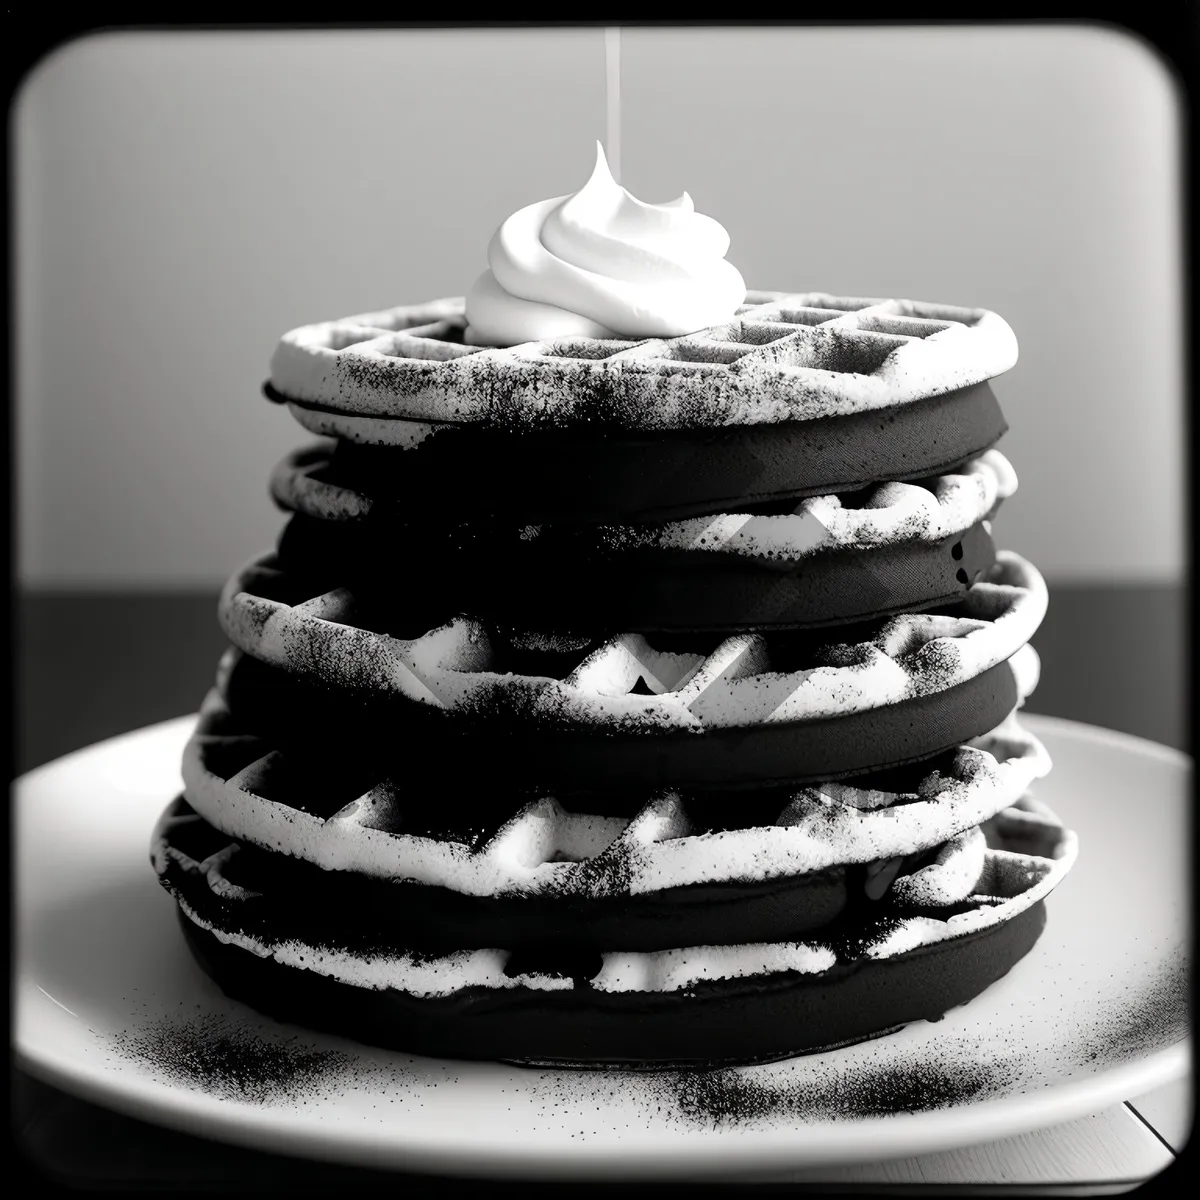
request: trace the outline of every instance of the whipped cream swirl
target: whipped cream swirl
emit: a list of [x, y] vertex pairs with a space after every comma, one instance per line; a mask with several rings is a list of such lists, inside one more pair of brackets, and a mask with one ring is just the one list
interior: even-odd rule
[[467, 340], [476, 345], [509, 346], [531, 341], [565, 337], [634, 338], [681, 336], [731, 319], [747, 293], [741, 274], [725, 259], [730, 237], [718, 222], [697, 212], [686, 191], [679, 199], [656, 205], [639, 201], [613, 179], [602, 148], [597, 142], [597, 162], [588, 183], [577, 193], [531, 204], [509, 217], [494, 234], [488, 248], [489, 269], [477, 279], [466, 298]]

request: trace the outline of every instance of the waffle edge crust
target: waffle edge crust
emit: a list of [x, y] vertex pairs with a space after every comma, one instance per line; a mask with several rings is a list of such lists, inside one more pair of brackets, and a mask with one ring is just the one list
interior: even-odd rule
[[[646, 433], [606, 428], [525, 431], [461, 425], [428, 425], [401, 419], [342, 416], [289, 403], [292, 414], [312, 433], [339, 439], [334, 454], [337, 475], [395, 505], [425, 505], [432, 496], [443, 513], [473, 520], [486, 513], [549, 521], [657, 520], [714, 512], [733, 505], [842, 492], [875, 483], [923, 478], [953, 470], [993, 446], [1008, 428], [991, 386], [984, 383], [903, 405], [805, 421]], [[268, 387], [268, 398], [283, 401]]]
[[605, 426], [641, 430], [695, 429], [819, 419], [893, 407], [983, 383], [1011, 368], [1017, 360], [1016, 336], [1004, 320], [989, 310], [908, 301], [838, 297], [820, 293], [750, 292], [731, 320], [680, 338], [635, 340], [580, 338], [532, 342], [504, 349], [466, 345], [464, 301], [452, 298], [303, 327], [283, 335], [271, 362], [270, 388], [281, 398], [343, 416], [489, 426], [508, 430]]
[[987, 522], [1016, 488], [1016, 475], [999, 451], [990, 451], [969, 463], [963, 473], [938, 476], [921, 486], [894, 482], [847, 497], [808, 498], [781, 515], [719, 514], [660, 524], [539, 526], [525, 522], [439, 522], [423, 506], [391, 506], [337, 480], [331, 452], [319, 445], [291, 455], [277, 466], [270, 483], [275, 504], [292, 514], [277, 544], [281, 566], [346, 579], [352, 590], [385, 598], [413, 595], [408, 581], [420, 577], [422, 600], [433, 612], [463, 609], [506, 624], [527, 623], [539, 629], [654, 630], [789, 628], [837, 624], [951, 603], [996, 561]]
[[415, 997], [399, 991], [359, 988], [310, 971], [298, 970], [227, 943], [179, 913], [187, 944], [200, 967], [230, 996], [275, 1019], [391, 1049], [440, 1058], [509, 1061], [523, 1065], [638, 1069], [703, 1068], [773, 1061], [866, 1040], [916, 1020], [939, 1020], [949, 1010], [968, 1002], [1009, 971], [1034, 946], [1046, 923], [1044, 902], [1040, 900], [1003, 925], [888, 959], [845, 966], [812, 978], [803, 976], [759, 982], [702, 982], [685, 994], [621, 995], [479, 991], [446, 997]]

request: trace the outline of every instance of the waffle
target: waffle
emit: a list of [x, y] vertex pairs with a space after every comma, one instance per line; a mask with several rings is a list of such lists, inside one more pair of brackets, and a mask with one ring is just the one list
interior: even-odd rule
[[[495, 790], [511, 811], [471, 811], [448, 787], [403, 777], [362, 780], [360, 763], [345, 764], [339, 751], [282, 752], [272, 742], [248, 733], [213, 692], [202, 707], [201, 720], [184, 753], [183, 774], [188, 803], [211, 825], [231, 837], [335, 871], [347, 871], [389, 881], [409, 880], [476, 896], [585, 896], [642, 895], [675, 887], [770, 880], [912, 854], [950, 840], [1011, 804], [1051, 768], [1043, 746], [1013, 718], [971, 745], [959, 747], [935, 767], [910, 769], [903, 792], [859, 783], [830, 783], [765, 797], [753, 810], [767, 814], [761, 824], [743, 828], [746, 804], [727, 797], [695, 797], [670, 789], [640, 800], [632, 816], [594, 811], [596, 796], [582, 801], [593, 811], [569, 811], [553, 796], [536, 795], [513, 802], [499, 786]], [[300, 795], [288, 780], [323, 781]]]
[[[324, 522], [296, 514], [285, 524], [275, 551], [283, 571], [338, 578], [386, 627], [390, 613], [409, 623], [422, 610], [435, 625], [446, 612], [468, 611], [486, 625], [534, 627], [547, 634], [605, 635], [825, 629], [952, 605], [995, 565], [996, 546], [987, 520], [935, 542], [916, 537], [869, 549], [818, 552], [791, 563], [718, 552], [600, 546], [593, 555], [590, 539], [555, 530], [539, 536], [529, 527], [482, 534], [470, 527], [393, 529], [383, 525]], [[423, 580], [418, 597], [410, 585], [415, 577]]]
[[514, 522], [439, 522], [427, 506], [392, 512], [361, 493], [322, 478], [328, 459], [306, 451], [279, 466], [272, 481], [276, 501], [296, 512], [283, 531], [276, 551], [284, 568], [341, 572], [356, 593], [382, 598], [408, 594], [405, 581], [420, 573], [423, 597], [433, 610], [462, 606], [484, 620], [506, 624], [523, 621], [545, 630], [634, 631], [812, 628], [950, 604], [995, 562], [995, 549], [987, 520], [1016, 487], [1015, 475], [998, 451], [990, 451], [956, 474], [936, 478], [925, 485], [889, 483], [849, 497], [827, 496], [785, 503], [783, 513], [733, 513], [663, 523], [612, 525], [518, 525]]
[[[151, 853], [159, 878], [179, 903], [182, 926], [201, 965], [232, 995], [276, 1016], [401, 1049], [450, 1057], [499, 1058], [570, 1063], [697, 1064], [781, 1057], [869, 1036], [915, 1019], [938, 1017], [1003, 975], [1033, 945], [1045, 921], [1042, 901], [1074, 862], [1076, 840], [1045, 807], [1026, 796], [981, 826], [982, 837], [962, 839], [895, 903], [851, 915], [806, 941], [688, 946], [662, 950], [524, 955], [503, 947], [469, 945], [441, 957], [412, 952], [401, 945], [360, 945], [350, 926], [341, 940], [313, 941], [277, 920], [286, 898], [263, 920], [263, 892], [228, 877], [240, 849], [173, 804], [159, 822]], [[956, 900], [940, 904], [937, 882], [951, 879]]]
[[[402, 879], [383, 879], [349, 871], [330, 871], [241, 839], [221, 875], [226, 884], [240, 887], [243, 881], [264, 901], [257, 907], [263, 920], [273, 919], [278, 929], [290, 928], [306, 941], [348, 940], [360, 948], [399, 944], [431, 958], [452, 954], [466, 946], [503, 945], [518, 953], [575, 953], [586, 950], [660, 950], [682, 945], [721, 944], [729, 942], [791, 940], [831, 925], [852, 905], [878, 900], [896, 876], [934, 867], [949, 879], [957, 868], [936, 863], [943, 851], [956, 861], [975, 852], [972, 847], [939, 847], [890, 862], [839, 866], [815, 873], [749, 883], [717, 883], [632, 895], [616, 893], [597, 897], [542, 892], [477, 895]], [[188, 853], [202, 859], [229, 844], [230, 839], [205, 822], [182, 797], [171, 811], [203, 822]]]
[[[395, 637], [355, 621], [355, 597], [335, 580], [317, 580], [280, 571], [273, 556], [255, 561], [229, 580], [219, 603], [220, 624], [234, 645], [261, 661], [339, 689], [403, 698], [433, 711], [466, 714], [477, 720], [501, 712], [507, 719], [546, 727], [638, 733], [707, 731], [840, 717], [935, 694], [968, 681], [1012, 657], [1035, 633], [1048, 603], [1044, 581], [1032, 565], [1011, 552], [1001, 552], [991, 573], [971, 588], [954, 614], [906, 614], [889, 619], [868, 642], [824, 645], [799, 670], [772, 665], [772, 635], [746, 634], [727, 637], [712, 649], [657, 650], [641, 635], [614, 636], [587, 654], [588, 640], [544, 639], [533, 633], [489, 631], [477, 620], [460, 616], [415, 637]], [[509, 665], [530, 652], [556, 658], [562, 666], [556, 677], [518, 673]]]
[[302, 327], [284, 335], [272, 359], [270, 386], [304, 424], [307, 412], [321, 412], [317, 430], [366, 440], [380, 435], [361, 424], [399, 419], [421, 423], [405, 435], [412, 445], [445, 424], [480, 424], [505, 429], [587, 427], [598, 421], [629, 430], [673, 430], [799, 421], [885, 409], [981, 383], [1013, 367], [1017, 357], [1016, 339], [1005, 321], [990, 311], [917, 302], [753, 291], [730, 322], [682, 337], [634, 341], [585, 338], [527, 343], [502, 350], [465, 344], [463, 299], [451, 298]]
[[[1015, 494], [1018, 480], [1008, 460], [995, 449], [966, 464], [962, 472], [933, 478], [924, 486], [894, 481], [869, 488], [865, 494], [846, 498], [831, 495], [802, 499], [786, 514], [736, 512], [668, 522], [574, 528], [563, 534], [579, 544], [576, 555], [610, 559], [621, 555], [654, 552], [749, 560], [781, 567], [795, 566], [816, 553], [874, 549], [912, 540], [937, 542], [961, 533], [994, 514], [1000, 503]], [[368, 494], [327, 479], [332, 448], [317, 444], [289, 454], [272, 472], [269, 491], [280, 508], [333, 524], [362, 524], [379, 509]], [[394, 553], [402, 556], [410, 551], [405, 539], [414, 539], [434, 516], [427, 512], [402, 512], [396, 515]], [[523, 526], [513, 534], [522, 541], [553, 538], [558, 531], [551, 527]], [[476, 522], [463, 537], [475, 542], [507, 533]]]
[[[836, 416], [783, 423], [640, 432], [597, 420], [585, 428], [516, 429], [475, 424], [420, 424], [399, 419], [362, 417], [291, 405], [292, 411], [311, 432], [336, 436], [329, 475], [345, 486], [402, 507], [426, 508], [434, 497], [439, 512], [474, 521], [489, 513], [530, 521], [598, 521], [655, 520], [724, 511], [736, 505], [851, 491], [876, 482], [919, 479], [956, 469], [995, 444], [1008, 427], [990, 386], [984, 383], [906, 404]], [[283, 399], [267, 384], [265, 393], [277, 402]]]
[[1019, 656], [941, 692], [843, 716], [690, 732], [556, 726], [499, 708], [477, 720], [468, 714], [439, 713], [401, 698], [364, 696], [325, 687], [318, 681], [289, 673], [237, 652], [218, 669], [218, 688], [229, 709], [253, 731], [290, 751], [311, 746], [339, 747], [377, 774], [435, 770], [458, 790], [488, 790], [497, 776], [518, 789], [622, 792], [635, 780], [646, 787], [681, 786], [704, 789], [752, 789], [841, 779], [922, 760], [988, 731], [1018, 704], [1021, 690]]

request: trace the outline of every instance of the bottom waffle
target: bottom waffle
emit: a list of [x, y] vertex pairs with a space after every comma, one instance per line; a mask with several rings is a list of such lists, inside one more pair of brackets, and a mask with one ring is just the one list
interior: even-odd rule
[[1045, 807], [1026, 795], [970, 831], [982, 847], [965, 888], [943, 894], [935, 878], [956, 856], [943, 854], [889, 884], [883, 896], [849, 905], [821, 928], [798, 939], [680, 946], [665, 949], [597, 948], [575, 940], [567, 907], [557, 937], [537, 945], [503, 944], [462, 931], [458, 948], [416, 948], [365, 910], [310, 891], [306, 905], [270, 867], [277, 854], [244, 851], [239, 841], [214, 829], [180, 799], [167, 808], [155, 831], [152, 858], [161, 881], [177, 900], [187, 941], [198, 962], [228, 994], [272, 1016], [378, 1045], [433, 1056], [581, 1066], [697, 1066], [771, 1060], [875, 1036], [917, 1019], [935, 1019], [980, 993], [1030, 951], [1045, 924], [1044, 898], [1071, 867], [1076, 840]]

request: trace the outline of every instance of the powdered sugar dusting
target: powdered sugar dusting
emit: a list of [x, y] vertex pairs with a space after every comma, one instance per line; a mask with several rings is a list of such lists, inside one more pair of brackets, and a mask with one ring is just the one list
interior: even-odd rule
[[[800, 789], [780, 799], [781, 810], [773, 825], [696, 833], [689, 824], [687, 797], [670, 791], [649, 801], [631, 819], [569, 811], [550, 796], [524, 806], [479, 846], [407, 833], [403, 822], [404, 781], [383, 781], [328, 819], [256, 793], [248, 767], [226, 778], [218, 771], [222, 739], [209, 732], [227, 712], [215, 692], [206, 701], [200, 726], [184, 750], [183, 773], [189, 804], [217, 830], [270, 850], [289, 854], [330, 870], [357, 871], [377, 878], [414, 880], [473, 895], [636, 895], [692, 884], [767, 880], [815, 872], [838, 864], [871, 862], [942, 844], [1017, 801], [1033, 781], [1048, 774], [1051, 762], [1043, 746], [1014, 719], [953, 755], [948, 770], [932, 769], [911, 793], [884, 792], [842, 782]], [[389, 819], [369, 797], [385, 791], [398, 811]], [[270, 748], [256, 743], [243, 751], [248, 756], [265, 756]]]
[[[222, 627], [233, 643], [255, 658], [337, 686], [401, 695], [436, 708], [477, 713], [489, 707], [533, 720], [598, 729], [607, 726], [642, 732], [746, 727], [843, 715], [940, 692], [973, 678], [1015, 654], [1034, 634], [1048, 605], [1045, 583], [1032, 564], [1009, 551], [1000, 551], [993, 569], [969, 590], [958, 607], [962, 615], [906, 614], [890, 619], [871, 643], [827, 646], [816, 658], [830, 664], [793, 671], [771, 670], [770, 637], [739, 633], [708, 654], [659, 651], [642, 635], [621, 635], [608, 641], [561, 679], [498, 672], [488, 633], [479, 621], [460, 617], [414, 640], [398, 639], [350, 624], [321, 620], [297, 606], [260, 595], [265, 577], [275, 589], [286, 577], [269, 557], [250, 565], [228, 582], [218, 605]], [[640, 677], [648, 684], [649, 695], [630, 693]]]
[[[967, 464], [960, 472], [939, 476], [926, 486], [897, 482], [881, 484], [851, 506], [834, 494], [800, 500], [791, 514], [769, 515], [729, 512], [663, 523], [597, 526], [589, 531], [571, 530], [575, 552], [606, 555], [670, 551], [760, 559], [782, 565], [794, 564], [818, 552], [877, 549], [912, 541], [936, 542], [970, 529], [1017, 491], [1016, 474], [1002, 454], [993, 448]], [[292, 453], [279, 464], [272, 475], [271, 494], [285, 508], [328, 521], [356, 521], [366, 516], [373, 503], [368, 496], [348, 486], [332, 484], [317, 477], [329, 464], [329, 451], [319, 446]], [[542, 527], [528, 526], [516, 534], [519, 541], [531, 541], [543, 534]], [[473, 537], [488, 536], [484, 530], [472, 530]]]
[[419, 959], [407, 954], [364, 954], [308, 944], [295, 939], [276, 940], [259, 938], [241, 931], [223, 931], [201, 916], [183, 897], [176, 897], [185, 916], [199, 927], [212, 933], [222, 944], [233, 945], [264, 958], [269, 957], [283, 965], [313, 972], [355, 986], [376, 989], [396, 989], [418, 997], [444, 996], [471, 987], [506, 989], [521, 987], [536, 991], [559, 990], [573, 986], [570, 979], [538, 974], [505, 975], [504, 968], [509, 955], [502, 950], [466, 950], [442, 957]]
[[661, 524], [603, 528], [597, 533], [610, 548], [671, 550], [739, 556], [786, 564], [796, 563], [818, 551], [867, 550], [918, 540], [936, 542], [970, 528], [990, 513], [998, 503], [1016, 493], [1016, 475], [998, 450], [990, 450], [967, 465], [961, 474], [942, 475], [928, 488], [896, 481], [880, 485], [855, 507], [847, 507], [837, 496], [819, 496], [800, 501], [792, 514], [774, 515], [720, 514]]
[[594, 989], [605, 992], [655, 992], [678, 991], [701, 980], [741, 978], [788, 972], [812, 974], [834, 967], [837, 956], [827, 947], [803, 943], [777, 943], [739, 946], [706, 946], [636, 954], [607, 954], [600, 972], [590, 982]]
[[[559, 343], [528, 343], [504, 350], [464, 345], [462, 300], [454, 298], [295, 329], [283, 337], [271, 361], [271, 385], [310, 428], [320, 423], [319, 432], [362, 437], [346, 423], [371, 419], [474, 423], [509, 429], [607, 425], [631, 429], [703, 428], [813, 419], [898, 405], [982, 382], [1012, 368], [1018, 356], [1012, 329], [996, 313], [900, 300], [858, 300], [815, 293], [758, 292], [733, 321], [680, 338], [608, 343], [581, 338], [567, 355]], [[310, 406], [326, 408], [317, 421]]]
[[388, 444], [402, 450], [413, 448], [438, 433], [444, 434], [463, 427], [454, 424], [354, 415], [289, 403], [288, 408], [299, 424], [313, 434], [335, 438], [362, 445]]
[[895, 898], [912, 907], [945, 907], [969, 896], [979, 881], [984, 869], [986, 841], [983, 831], [976, 827], [960, 834], [945, 844], [931, 864], [895, 880], [891, 886], [891, 892]]
[[[609, 992], [654, 993], [680, 990], [703, 980], [766, 979], [784, 974], [818, 975], [842, 961], [886, 958], [1006, 922], [1045, 896], [1062, 878], [1075, 860], [1076, 836], [1061, 827], [1046, 808], [1027, 797], [1020, 803], [1040, 817], [1041, 842], [1038, 855], [1006, 849], [1005, 812], [997, 814], [993, 834], [997, 848], [985, 851], [985, 864], [976, 888], [990, 889], [972, 896], [966, 910], [950, 912], [946, 917], [918, 916], [865, 927], [860, 938], [837, 934], [832, 942], [817, 935], [808, 942], [684, 947], [667, 951], [602, 953], [590, 979], [538, 972], [505, 972], [511, 954], [499, 948], [461, 950], [445, 955], [418, 956], [405, 950], [384, 948], [368, 953], [245, 930], [235, 914], [219, 927], [172, 887], [184, 916], [223, 942], [296, 969], [309, 970], [353, 986], [400, 991], [416, 997], [445, 996], [470, 988], [517, 989], [536, 992], [588, 989]], [[155, 860], [165, 869], [172, 856], [158, 853]], [[1017, 826], [1027, 839], [1028, 831], [1018, 816]], [[171, 887], [169, 872], [160, 876]]]

